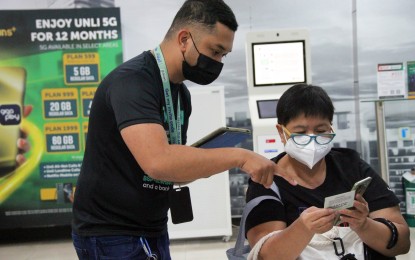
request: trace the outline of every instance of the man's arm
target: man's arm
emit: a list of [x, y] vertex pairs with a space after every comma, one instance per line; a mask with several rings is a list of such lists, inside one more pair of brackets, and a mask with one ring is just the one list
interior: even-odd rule
[[120, 131], [124, 141], [142, 169], [150, 176], [156, 179], [175, 182], [189, 182], [201, 178], [205, 178], [232, 168], [239, 168], [251, 176], [252, 180], [261, 184], [268, 188], [270, 187], [273, 181], [274, 174], [280, 173], [280, 169], [275, 163], [268, 159], [249, 150], [238, 148], [228, 148], [206, 149], [197, 148], [181, 145], [169, 145], [164, 128], [158, 124], [137, 124], [125, 128]]

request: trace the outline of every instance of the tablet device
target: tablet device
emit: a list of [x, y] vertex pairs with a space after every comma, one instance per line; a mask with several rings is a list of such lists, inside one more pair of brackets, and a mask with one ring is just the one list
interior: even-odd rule
[[251, 136], [251, 131], [248, 129], [228, 127], [220, 127], [194, 143], [190, 146], [202, 148], [212, 148], [233, 147], [242, 142]]

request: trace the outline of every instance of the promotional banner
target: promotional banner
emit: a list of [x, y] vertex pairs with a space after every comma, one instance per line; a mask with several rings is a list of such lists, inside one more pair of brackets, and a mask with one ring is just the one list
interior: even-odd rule
[[415, 61], [408, 61], [407, 64], [408, 85], [408, 98], [415, 99]]
[[[101, 80], [122, 61], [122, 44], [120, 14], [119, 8], [89, 8], [87, 9], [31, 10], [0, 11], [0, 228], [28, 227], [58, 225], [69, 225], [72, 217], [72, 207], [73, 195], [76, 189], [76, 180], [81, 168], [88, 128], [89, 113], [95, 91]], [[23, 155], [27, 160], [22, 164], [17, 163], [16, 158]]]
[[377, 69], [377, 83], [378, 97], [379, 99], [398, 98], [403, 98], [407, 96], [407, 89], [405, 83], [405, 71], [403, 63], [390, 63], [388, 64], [378, 64]]

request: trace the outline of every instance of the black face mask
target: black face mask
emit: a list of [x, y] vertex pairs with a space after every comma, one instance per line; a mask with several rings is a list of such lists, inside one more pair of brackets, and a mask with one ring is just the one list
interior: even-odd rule
[[[216, 79], [217, 79], [220, 74], [223, 67], [223, 63], [217, 61], [199, 52], [190, 33], [191, 38], [196, 50], [199, 54], [199, 56], [196, 65], [192, 66], [187, 63], [186, 60], [183, 61], [182, 66], [183, 74], [185, 78], [195, 83], [202, 85], [206, 85], [212, 83]], [[183, 56], [184, 59], [184, 53]]]

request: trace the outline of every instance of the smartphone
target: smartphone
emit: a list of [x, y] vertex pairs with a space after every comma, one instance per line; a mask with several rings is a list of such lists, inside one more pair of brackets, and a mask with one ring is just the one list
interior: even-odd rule
[[352, 188], [352, 192], [354, 189], [355, 193], [355, 197], [358, 194], [363, 195], [365, 191], [369, 185], [372, 179], [371, 177], [368, 177], [364, 179], [355, 183]]
[[56, 183], [56, 197], [57, 203], [70, 203], [73, 191], [73, 184], [71, 183]]
[[20, 136], [20, 125], [23, 115], [23, 104], [26, 80], [26, 69], [19, 67], [0, 67], [0, 178], [14, 171], [17, 165], [16, 158], [18, 151], [17, 144], [17, 140]]
[[66, 203], [70, 203], [72, 202], [73, 194], [73, 184], [71, 183], [64, 183], [63, 186], [64, 198], [64, 202]]
[[[355, 196], [358, 194], [363, 195], [369, 185], [372, 180], [372, 178], [370, 177], [368, 177], [364, 179], [356, 182], [353, 186], [351, 190], [354, 191], [355, 191]], [[335, 226], [339, 224], [340, 224], [340, 215], [338, 215], [335, 220], [334, 223]], [[348, 209], [353, 209], [353, 207], [352, 207]]]
[[64, 203], [65, 199], [64, 201], [65, 196], [64, 189], [64, 184], [62, 183], [56, 183], [56, 199], [57, 203]]

